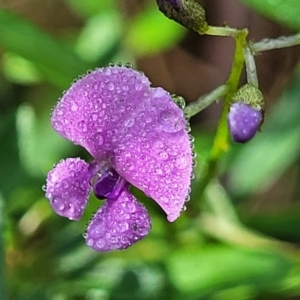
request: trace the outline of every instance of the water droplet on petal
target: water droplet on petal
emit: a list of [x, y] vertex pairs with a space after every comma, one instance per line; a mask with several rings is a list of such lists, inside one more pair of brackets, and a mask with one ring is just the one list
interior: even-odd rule
[[77, 128], [79, 132], [87, 132], [87, 125], [85, 121], [83, 120], [79, 121], [77, 124]]
[[168, 153], [164, 151], [160, 152], [159, 155], [160, 159], [165, 160], [169, 159], [168, 158]]
[[93, 139], [96, 145], [99, 146], [103, 144], [104, 140], [104, 139], [101, 133], [97, 132], [93, 135]]
[[110, 82], [107, 84], [107, 88], [109, 91], [113, 91], [115, 87], [114, 83]]
[[98, 114], [97, 113], [93, 113], [91, 116], [92, 121], [97, 121], [98, 117]]
[[185, 127], [185, 123], [183, 119], [179, 113], [178, 115], [178, 112], [174, 110], [165, 110], [160, 114], [159, 121], [159, 122], [163, 131], [170, 133], [174, 133], [179, 131], [183, 129]]
[[71, 111], [76, 112], [78, 109], [78, 105], [75, 103], [74, 102], [71, 106]]
[[131, 117], [127, 119], [126, 119], [124, 123], [124, 126], [129, 128], [133, 126], [135, 122], [135, 119]]
[[189, 163], [188, 159], [186, 158], [188, 157], [183, 156], [179, 156], [176, 158], [175, 165], [178, 169], [184, 169], [188, 167]]
[[96, 243], [97, 247], [100, 248], [100, 249], [105, 247], [106, 243], [104, 239], [99, 239]]

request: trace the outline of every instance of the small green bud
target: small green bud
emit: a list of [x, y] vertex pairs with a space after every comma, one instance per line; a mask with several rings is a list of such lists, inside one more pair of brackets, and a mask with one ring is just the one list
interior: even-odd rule
[[205, 12], [202, 6], [195, 0], [156, 0], [157, 3], [161, 12], [165, 14], [169, 18], [179, 23], [185, 27], [189, 29], [193, 30], [199, 33], [203, 34], [208, 30], [208, 25], [206, 21], [206, 17]]
[[256, 87], [250, 84], [246, 84], [239, 88], [238, 90], [233, 96], [231, 100], [231, 103], [242, 102], [248, 105], [257, 110], [263, 111], [264, 107], [264, 99], [262, 94], [260, 90]]

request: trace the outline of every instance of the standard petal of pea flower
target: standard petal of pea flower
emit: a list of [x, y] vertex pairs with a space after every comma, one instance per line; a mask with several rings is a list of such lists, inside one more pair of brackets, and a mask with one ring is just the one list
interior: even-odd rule
[[87, 228], [85, 236], [87, 245], [98, 251], [107, 251], [126, 248], [147, 235], [151, 227], [150, 218], [144, 206], [138, 202], [130, 192], [130, 185], [137, 187], [159, 204], [171, 222], [179, 217], [189, 192], [192, 170], [192, 150], [183, 112], [173, 101], [169, 93], [161, 88], [151, 87], [148, 78], [133, 69], [120, 66], [112, 66], [104, 68], [99, 68], [74, 82], [62, 97], [52, 112], [51, 122], [53, 127], [61, 136], [86, 149], [93, 158], [90, 164], [79, 158], [69, 158], [58, 163], [47, 175], [46, 195], [56, 213], [62, 216], [77, 220], [81, 217], [87, 204], [89, 194], [92, 190], [97, 198], [106, 200], [96, 213]]

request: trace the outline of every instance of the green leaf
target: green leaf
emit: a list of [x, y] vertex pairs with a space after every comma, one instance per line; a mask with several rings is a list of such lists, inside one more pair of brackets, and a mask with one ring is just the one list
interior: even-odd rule
[[130, 24], [126, 42], [135, 52], [142, 55], [151, 54], [164, 50], [172, 46], [177, 43], [183, 36], [185, 29], [180, 25], [174, 22], [167, 19], [163, 14], [159, 13], [156, 6], [142, 12]]
[[5, 50], [13, 52], [32, 62], [45, 77], [50, 82], [61, 88], [65, 88], [77, 76], [86, 72], [89, 67], [87, 63], [83, 62], [71, 49], [67, 48], [64, 44], [59, 42], [26, 20], [10, 12], [0, 9], [0, 46]]
[[252, 285], [257, 289], [263, 289], [269, 287], [274, 289], [286, 275], [292, 267], [291, 262], [284, 258], [274, 253], [269, 252], [245, 250], [241, 249], [222, 246], [213, 246], [215, 247], [185, 249], [173, 252], [167, 259], [167, 265], [172, 283], [182, 292], [187, 293], [197, 293], [198, 296], [215, 292], [221, 289], [247, 284]]
[[242, 0], [242, 1], [255, 9], [259, 12], [283, 24], [295, 29], [300, 29], [300, 19], [299, 17], [300, 13], [300, 9], [299, 0], [270, 0], [266, 1], [258, 0]]

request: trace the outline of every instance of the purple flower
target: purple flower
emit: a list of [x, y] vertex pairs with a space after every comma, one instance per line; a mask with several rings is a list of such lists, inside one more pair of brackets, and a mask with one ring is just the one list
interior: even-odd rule
[[262, 111], [254, 108], [249, 105], [242, 102], [236, 102], [231, 105], [230, 110], [228, 116], [228, 125], [231, 136], [233, 141], [240, 143], [244, 143], [250, 140], [256, 133], [259, 129], [262, 122]]
[[99, 252], [126, 248], [145, 236], [151, 228], [151, 222], [145, 207], [138, 202], [129, 190], [130, 185], [134, 185], [156, 201], [166, 213], [170, 223], [178, 218], [188, 195], [192, 172], [192, 152], [183, 112], [172, 100], [170, 94], [161, 88], [151, 88], [149, 80], [142, 74], [129, 68], [117, 66], [97, 69], [75, 82], [64, 95], [53, 110], [51, 121], [54, 128], [61, 136], [86, 149], [93, 157], [92, 163], [88, 163], [79, 158], [69, 158], [58, 163], [47, 175], [46, 195], [56, 213], [73, 220], [79, 220], [84, 212], [90, 192], [93, 191], [97, 198], [106, 200], [93, 217], [87, 228], [85, 238], [88, 245]]

